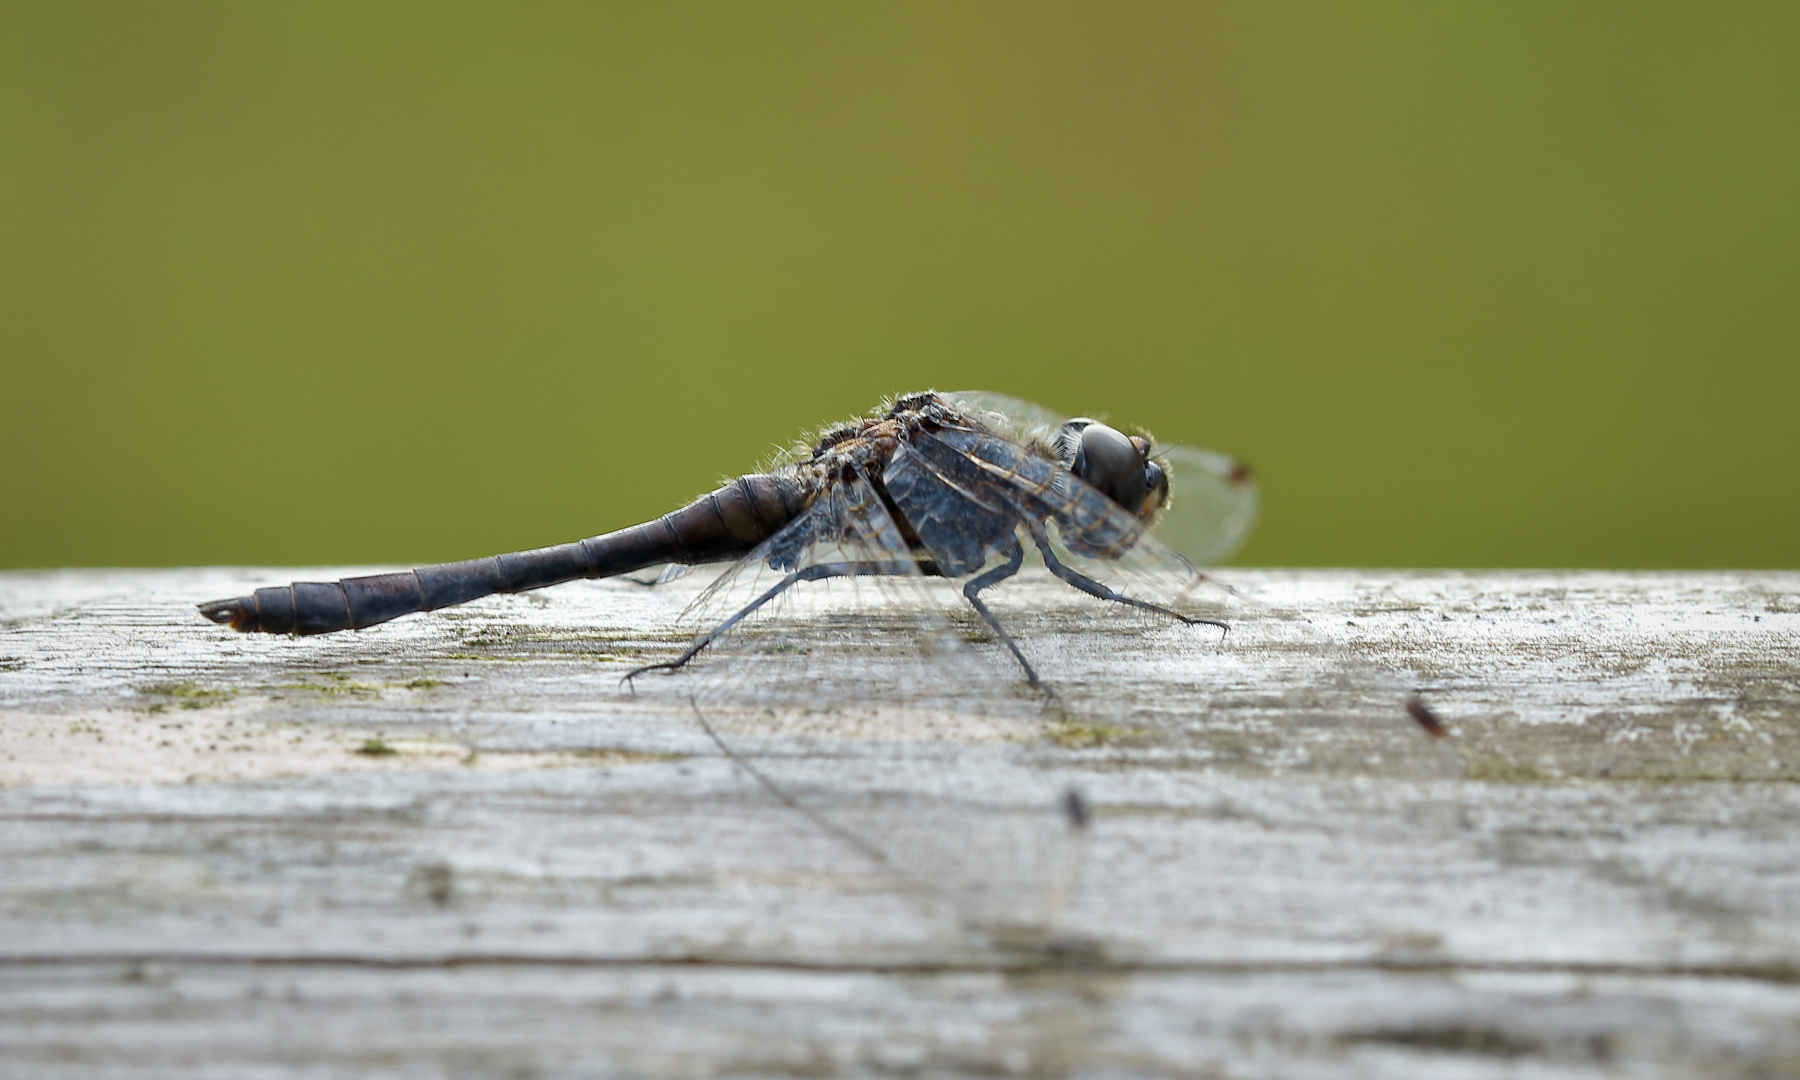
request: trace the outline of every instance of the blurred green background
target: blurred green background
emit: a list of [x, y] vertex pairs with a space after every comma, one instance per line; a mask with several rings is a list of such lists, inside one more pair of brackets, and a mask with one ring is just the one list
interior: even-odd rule
[[1262, 479], [1265, 517], [1239, 563], [1376, 565], [1800, 566], [1800, 4], [1437, 2], [1390, 4], [5, 4], [0, 29], [0, 565], [415, 563], [542, 545], [626, 525], [673, 507], [809, 428], [923, 386], [1002, 390], [1242, 455]]

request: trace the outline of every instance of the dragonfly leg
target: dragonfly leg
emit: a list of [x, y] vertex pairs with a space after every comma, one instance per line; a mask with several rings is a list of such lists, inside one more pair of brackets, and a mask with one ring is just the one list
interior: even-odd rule
[[681, 668], [709, 645], [727, 633], [742, 620], [759, 609], [787, 589], [801, 582], [853, 576], [894, 576], [917, 572], [917, 564], [910, 561], [895, 561], [822, 563], [793, 571], [755, 600], [706, 633], [675, 659], [639, 667], [623, 676], [622, 681], [628, 684], [638, 676], [653, 670], [675, 670]]
[[990, 628], [1007, 647], [1024, 670], [1031, 686], [1048, 690], [1024, 656], [1014, 640], [1001, 625], [984, 602], [979, 597], [977, 593], [1014, 575], [1022, 567], [1023, 549], [1015, 540], [1012, 544], [1009, 557], [1007, 562], [967, 582], [962, 589], [964, 596]]
[[1176, 619], [1187, 625], [1209, 625], [1228, 632], [1229, 626], [1222, 621], [1187, 616], [1167, 607], [1125, 596], [1103, 584], [1063, 564], [1054, 554], [1041, 525], [1034, 525], [1031, 531], [1034, 542], [1042, 554], [1048, 569], [1057, 577], [1076, 588], [1098, 598], [1159, 613]]

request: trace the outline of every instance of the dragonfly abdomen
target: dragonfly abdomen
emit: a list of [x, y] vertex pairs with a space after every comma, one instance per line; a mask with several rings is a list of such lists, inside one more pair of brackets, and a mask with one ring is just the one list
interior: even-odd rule
[[795, 475], [782, 473], [747, 475], [658, 519], [607, 534], [551, 547], [329, 582], [304, 582], [261, 588], [246, 596], [198, 605], [204, 617], [239, 631], [311, 635], [372, 626], [406, 614], [449, 607], [492, 594], [522, 592], [582, 578], [604, 578], [668, 562], [695, 564], [740, 558], [791, 521], [810, 501], [812, 487]]

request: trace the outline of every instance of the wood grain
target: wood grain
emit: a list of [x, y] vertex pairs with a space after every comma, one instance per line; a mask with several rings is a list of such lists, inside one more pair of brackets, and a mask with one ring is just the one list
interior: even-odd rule
[[[686, 644], [675, 618], [698, 584], [579, 583], [319, 639], [235, 637], [199, 620], [192, 603], [332, 569], [8, 572], [0, 591], [0, 1076], [986, 1074], [1310, 1076], [1795, 1075], [1800, 1060], [1800, 573], [1230, 571], [1228, 579], [1263, 606], [1224, 636], [1123, 617], [1029, 579], [994, 598], [1064, 702], [1038, 766], [1092, 806], [1079, 884], [1044, 936], [1020, 941], [970, 926], [936, 897], [920, 895], [750, 781], [670, 699], [621, 689], [620, 673]], [[1016, 737], [1004, 724], [932, 736], [966, 743], [969, 762]], [[1414, 692], [1450, 732], [1435, 740], [1403, 708]]]

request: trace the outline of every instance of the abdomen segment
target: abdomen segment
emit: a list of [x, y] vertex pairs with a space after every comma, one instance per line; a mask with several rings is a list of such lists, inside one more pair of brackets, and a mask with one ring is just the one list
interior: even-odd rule
[[741, 557], [788, 523], [805, 507], [811, 491], [799, 478], [784, 474], [747, 475], [657, 520], [599, 536], [546, 548], [330, 582], [303, 582], [257, 589], [251, 595], [198, 605], [204, 617], [239, 631], [310, 635], [371, 626], [407, 614], [452, 606], [495, 593], [516, 593], [582, 578], [609, 577], [661, 563], [705, 563]]

